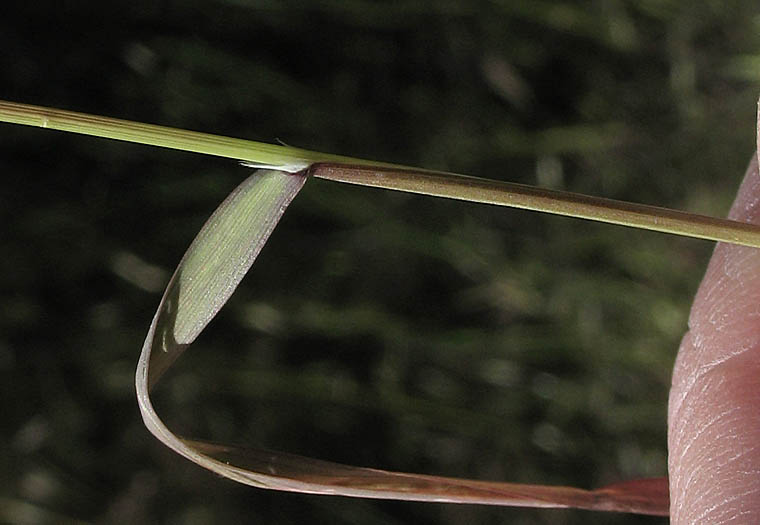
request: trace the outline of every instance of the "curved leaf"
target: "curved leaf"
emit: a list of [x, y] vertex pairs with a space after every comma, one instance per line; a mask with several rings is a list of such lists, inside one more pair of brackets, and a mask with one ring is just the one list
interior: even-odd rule
[[668, 479], [639, 480], [590, 491], [567, 487], [488, 482], [395, 472], [343, 465], [257, 448], [222, 445], [179, 437], [169, 430], [155, 412], [149, 396], [150, 388], [205, 327], [229, 298], [248, 270], [288, 205], [304, 184], [306, 175], [272, 171], [259, 171], [244, 182], [221, 204], [204, 226], [184, 256], [168, 285], [148, 333], [137, 368], [136, 387], [139, 406], [147, 428], [164, 444], [201, 466], [228, 478], [257, 487], [296, 492], [388, 499], [538, 507], [569, 507], [663, 515], [668, 513]]

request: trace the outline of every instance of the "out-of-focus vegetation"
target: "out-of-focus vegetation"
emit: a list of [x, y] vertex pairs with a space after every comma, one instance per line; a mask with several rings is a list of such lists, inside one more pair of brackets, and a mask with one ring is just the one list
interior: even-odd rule
[[[313, 179], [295, 201], [239, 291], [158, 392], [166, 422], [185, 434], [228, 442], [250, 443], [352, 464], [456, 476], [589, 487], [633, 477], [662, 475], [666, 472], [665, 413], [670, 371], [692, 297], [713, 246], [709, 243], [550, 216], [353, 187]], [[5, 2], [0, 24], [0, 98], [255, 139], [709, 213], [725, 214], [753, 148], [755, 103], [760, 79], [760, 9], [755, 2], [608, 1], [295, 2], [283, 0], [56, 2]], [[2, 124], [0, 131], [0, 400], [0, 514], [5, 522], [88, 521], [194, 523], [584, 523], [589, 513], [353, 500], [259, 491], [217, 478], [164, 449], [142, 426], [132, 391], [133, 366], [165, 282], [205, 218], [248, 171], [228, 161]], [[656, 523], [656, 518], [594, 514], [595, 523]]]

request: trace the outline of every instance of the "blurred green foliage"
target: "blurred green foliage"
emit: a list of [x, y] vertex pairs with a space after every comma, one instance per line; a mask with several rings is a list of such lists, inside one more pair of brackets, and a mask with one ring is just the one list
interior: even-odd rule
[[[172, 427], [188, 435], [264, 446], [352, 464], [475, 478], [591, 487], [636, 476], [658, 476], [666, 473], [666, 404], [671, 366], [693, 295], [712, 248], [709, 243], [550, 216], [312, 181], [297, 198], [238, 292], [159, 391], [160, 411]], [[426, 167], [724, 215], [752, 151], [760, 53], [760, 10], [755, 1], [682, 3], [666, 0], [592, 2], [535, 0], [369, 2], [362, 0], [307, 2], [272, 0], [61, 2], [10, 0], [0, 20], [0, 98]], [[141, 425], [131, 375], [163, 285], [202, 222], [247, 172], [229, 161], [7, 125], [0, 128], [0, 370], [3, 420], [0, 435], [0, 520], [13, 522], [348, 523], [586, 523], [586, 512], [351, 500], [259, 491], [216, 478], [164, 449]], [[593, 514], [595, 523], [659, 523], [656, 518]]]

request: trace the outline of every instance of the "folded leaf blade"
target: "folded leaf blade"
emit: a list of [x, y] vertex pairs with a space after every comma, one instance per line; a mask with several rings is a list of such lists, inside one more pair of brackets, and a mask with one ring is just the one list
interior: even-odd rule
[[260, 170], [252, 175], [232, 192], [210, 217], [185, 254], [168, 286], [157, 315], [156, 332], [152, 343], [157, 351], [151, 353], [149, 382], [152, 386], [170, 365], [199, 334], [227, 301], [254, 261], [287, 207], [304, 184], [306, 176], [271, 170]]
[[222, 445], [179, 437], [166, 427], [153, 408], [149, 395], [151, 387], [219, 311], [243, 278], [289, 204], [304, 184], [306, 176], [270, 170], [257, 172], [235, 189], [208, 220], [186, 253], [169, 283], [150, 328], [139, 360], [136, 377], [138, 403], [147, 428], [168, 447], [199, 465], [225, 477], [251, 486], [295, 492], [387, 499], [536, 507], [564, 507], [664, 515], [668, 513], [668, 490], [666, 478], [636, 481], [596, 490], [471, 480], [388, 471], [344, 465], [258, 448]]

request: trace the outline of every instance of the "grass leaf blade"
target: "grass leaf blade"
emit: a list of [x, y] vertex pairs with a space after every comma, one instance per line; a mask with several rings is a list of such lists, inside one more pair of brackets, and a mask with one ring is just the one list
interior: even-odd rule
[[227, 301], [257, 256], [289, 204], [304, 184], [306, 176], [262, 169], [252, 175], [232, 192], [210, 217], [187, 251], [170, 281], [151, 327], [154, 336], [146, 339], [141, 360], [149, 354], [149, 384], [153, 385], [170, 365], [199, 334]]
[[208, 220], [186, 253], [169, 283], [147, 335], [137, 368], [136, 383], [138, 402], [146, 426], [165, 445], [199, 465], [220, 475], [250, 486], [294, 492], [385, 499], [533, 507], [563, 507], [663, 515], [668, 513], [668, 488], [666, 478], [635, 481], [592, 491], [568, 487], [491, 482], [396, 472], [344, 465], [262, 449], [214, 444], [180, 437], [169, 430], [154, 410], [150, 397], [150, 389], [205, 327], [229, 298], [248, 270], [289, 204], [304, 184], [306, 175], [264, 170], [254, 174], [233, 191]]

